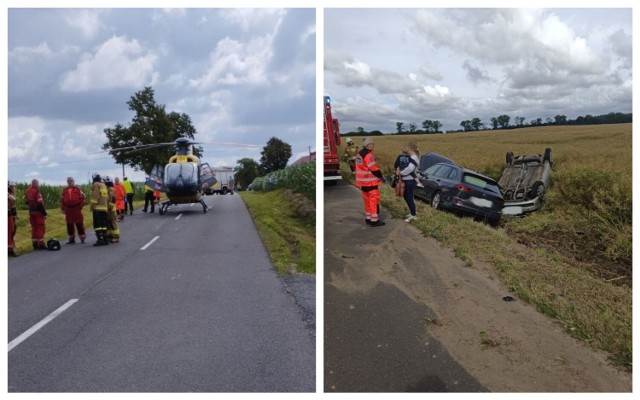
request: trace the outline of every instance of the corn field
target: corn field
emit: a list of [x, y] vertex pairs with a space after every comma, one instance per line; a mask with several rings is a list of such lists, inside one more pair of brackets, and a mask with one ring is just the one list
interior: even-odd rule
[[271, 173], [265, 176], [257, 178], [250, 185], [251, 190], [258, 191], [269, 191], [281, 188], [290, 189], [303, 195], [310, 199], [315, 200], [316, 192], [316, 167], [315, 162], [310, 162], [288, 167]]
[[[39, 189], [44, 200], [45, 208], [48, 209], [58, 208], [60, 205], [60, 197], [65, 186], [57, 186], [41, 184]], [[26, 191], [30, 186], [30, 184], [24, 183], [16, 183], [17, 210], [28, 210], [26, 203], [25, 205], [24, 196]], [[134, 183], [136, 192], [133, 200], [144, 200], [143, 183]], [[87, 204], [90, 194], [91, 186], [87, 184], [78, 185], [83, 191], [87, 199]]]

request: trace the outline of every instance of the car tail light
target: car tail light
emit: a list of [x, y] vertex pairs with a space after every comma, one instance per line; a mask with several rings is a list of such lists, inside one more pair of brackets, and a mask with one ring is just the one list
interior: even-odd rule
[[504, 203], [504, 199], [502, 197], [498, 197], [494, 200], [499, 203]]
[[455, 186], [456, 189], [460, 191], [473, 191], [473, 189], [472, 188], [465, 185], [459, 184]]

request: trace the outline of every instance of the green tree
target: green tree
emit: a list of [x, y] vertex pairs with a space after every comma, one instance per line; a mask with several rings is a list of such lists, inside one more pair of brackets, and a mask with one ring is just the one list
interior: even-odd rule
[[[102, 150], [108, 150], [117, 163], [130, 165], [134, 170], [143, 170], [146, 174], [150, 173], [155, 165], [164, 165], [174, 153], [174, 149], [171, 145], [152, 147], [144, 151], [132, 149], [136, 146], [146, 146], [155, 144], [170, 143], [181, 137], [193, 139], [197, 132], [188, 115], [175, 112], [167, 113], [164, 105], [157, 104], [154, 98], [154, 90], [150, 87], [145, 87], [144, 89], [134, 94], [127, 103], [129, 109], [136, 114], [127, 128], [119, 123], [112, 127], [103, 129], [108, 141], [102, 145]], [[201, 150], [195, 147], [194, 152], [195, 156], [201, 156]], [[130, 150], [114, 151], [122, 148], [131, 148]]]
[[366, 133], [366, 132], [363, 127], [357, 127], [357, 133], [360, 135], [365, 135]]
[[432, 121], [431, 126], [434, 134], [440, 132], [440, 128], [442, 127], [442, 123], [440, 121], [436, 120]]
[[460, 122], [460, 126], [463, 127], [464, 131], [471, 131], [473, 130], [472, 121], [470, 120], [464, 120]]
[[498, 125], [503, 129], [507, 128], [509, 126], [510, 118], [508, 115], [501, 115], [497, 117]]
[[397, 134], [400, 134], [404, 132], [404, 123], [402, 122], [397, 122], [396, 124]]
[[267, 143], [262, 152], [261, 151], [260, 168], [262, 174], [266, 174], [278, 170], [285, 168], [292, 154], [291, 151], [291, 146], [280, 139], [273, 136]]
[[482, 128], [484, 127], [484, 125], [479, 118], [476, 117], [472, 119], [470, 123], [473, 130], [478, 131]]
[[408, 127], [408, 131], [411, 133], [415, 133], [417, 129], [417, 125], [414, 123], [409, 123]]
[[253, 159], [249, 158], [243, 158], [238, 160], [235, 168], [234, 169], [234, 179], [236, 183], [242, 188], [246, 188], [256, 178], [260, 176], [260, 167], [257, 161]]
[[492, 129], [497, 130], [499, 125], [498, 118], [494, 117], [490, 118]]
[[567, 123], [567, 117], [564, 115], [557, 115], [553, 118], [555, 119], [555, 124], [558, 125], [566, 125]]

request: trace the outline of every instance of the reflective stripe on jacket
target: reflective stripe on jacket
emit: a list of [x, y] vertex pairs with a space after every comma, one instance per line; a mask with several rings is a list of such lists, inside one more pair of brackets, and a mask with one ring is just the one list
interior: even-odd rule
[[[377, 186], [381, 183], [381, 179], [377, 175], [380, 175], [380, 168], [379, 168], [372, 152], [366, 149], [364, 149], [357, 154], [355, 164], [356, 186], [360, 187]], [[377, 171], [377, 174], [373, 173]]]
[[91, 211], [107, 211], [108, 199], [108, 190], [105, 184], [101, 182], [93, 182], [91, 190], [91, 198], [90, 203]]

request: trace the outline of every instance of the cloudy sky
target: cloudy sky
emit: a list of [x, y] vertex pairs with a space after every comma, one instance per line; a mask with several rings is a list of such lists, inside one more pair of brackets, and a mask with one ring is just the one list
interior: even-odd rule
[[495, 9], [325, 9], [324, 14], [324, 69], [325, 93], [332, 96], [334, 115], [341, 120], [342, 132], [355, 131], [359, 126], [368, 131], [396, 132], [396, 122], [414, 123], [419, 127], [425, 119], [441, 121], [444, 131], [461, 129], [460, 122], [478, 117], [488, 126], [491, 118], [505, 113], [513, 119], [517, 116], [524, 117], [526, 124], [535, 119], [566, 115], [570, 120], [582, 115], [599, 115], [611, 112], [632, 113], [632, 8], [604, 9]]
[[[215, 166], [235, 166], [238, 159], [248, 157], [259, 161], [261, 150], [271, 137], [277, 137], [292, 145], [292, 163], [299, 156], [315, 150], [316, 58], [316, 14], [314, 8], [300, 9], [78, 9], [8, 8], [8, 178], [23, 183], [35, 177], [49, 184], [62, 183], [69, 174], [83, 180], [94, 171], [109, 175], [122, 175], [122, 167], [114, 164], [108, 154], [95, 154], [107, 140], [102, 130], [118, 123], [128, 126], [133, 116], [125, 103], [137, 92], [150, 85], [154, 90], [156, 103], [165, 105], [167, 110], [188, 114], [198, 132], [196, 139], [205, 142], [230, 142], [256, 145], [256, 149], [204, 144], [204, 160]], [[126, 166], [126, 174], [135, 179], [145, 177]]]

